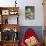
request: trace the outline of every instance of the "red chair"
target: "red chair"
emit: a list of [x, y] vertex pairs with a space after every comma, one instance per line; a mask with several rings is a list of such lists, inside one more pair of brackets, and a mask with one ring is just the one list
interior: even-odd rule
[[25, 33], [23, 38], [22, 39], [21, 46], [27, 46], [27, 45], [25, 41], [25, 40], [33, 36], [35, 37], [38, 42], [37, 43], [35, 46], [41, 46], [40, 42], [38, 41], [36, 33], [31, 29], [33, 28], [31, 28], [27, 29], [27, 31]]

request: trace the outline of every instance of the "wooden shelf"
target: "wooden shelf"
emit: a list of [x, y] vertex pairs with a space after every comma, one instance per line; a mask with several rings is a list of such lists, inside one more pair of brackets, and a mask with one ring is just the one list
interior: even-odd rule
[[[1, 24], [0, 23], [1, 41], [0, 41], [0, 46], [18, 46], [18, 42], [20, 41], [17, 39], [17, 41], [16, 41], [16, 38], [14, 42], [13, 40], [15, 36], [13, 37], [13, 39], [10, 39], [9, 41], [5, 41], [3, 38], [2, 35], [5, 35], [3, 34], [3, 30], [7, 28], [7, 29], [12, 29], [10, 31], [14, 31], [14, 36], [16, 32], [18, 33], [19, 29], [20, 29], [20, 27], [18, 23], [18, 17], [19, 17], [19, 7], [0, 7], [0, 20], [1, 20]], [[17, 19], [17, 24], [8, 24], [8, 20], [7, 17], [9, 17], [9, 16], [14, 16], [15, 17], [17, 16], [16, 20]], [[17, 36], [16, 36], [18, 38]], [[6, 18], [6, 19], [5, 18]], [[11, 33], [11, 32], [10, 32]], [[8, 35], [8, 34], [7, 34]], [[13, 34], [12, 35], [13, 35]], [[17, 35], [17, 34], [16, 34]], [[12, 37], [11, 38], [12, 38]]]
[[16, 41], [6, 41], [4, 42], [5, 41], [1, 42], [1, 45], [6, 46], [18, 46], [18, 43], [20, 42]]
[[1, 25], [1, 30], [6, 29], [4, 28], [9, 28], [13, 30], [14, 32], [14, 29], [17, 29], [18, 32], [20, 28], [19, 24], [14, 25], [16, 24], [1, 24], [0, 27]]
[[9, 10], [13, 9], [17, 9], [18, 11], [19, 7], [0, 7], [0, 11], [1, 10], [11, 9]]
[[11, 41], [2, 41], [6, 43], [11, 42], [9, 43], [15, 42], [19, 42], [19, 40], [14, 41], [10, 40]]
[[18, 11], [19, 13], [19, 7], [0, 7], [0, 14], [2, 14], [2, 10], [9, 10], [6, 12], [9, 12], [8, 16], [9, 14], [10, 16], [10, 12], [13, 12], [11, 11], [16, 12], [18, 13], [16, 14], [12, 14], [15, 15], [19, 15]]
[[[6, 17], [13, 16], [16, 17], [17, 16], [16, 20], [17, 19], [17, 24], [18, 24], [18, 16], [19, 16], [19, 7], [0, 7], [0, 15], [1, 15], [1, 24], [3, 24], [6, 23], [6, 19], [8, 24], [8, 18]], [[10, 13], [10, 12], [13, 12], [13, 13]], [[5, 19], [5, 17], [7, 18]], [[14, 13], [15, 12], [15, 13]], [[16, 12], [17, 12], [17, 13]], [[16, 13], [16, 14], [15, 14]]]

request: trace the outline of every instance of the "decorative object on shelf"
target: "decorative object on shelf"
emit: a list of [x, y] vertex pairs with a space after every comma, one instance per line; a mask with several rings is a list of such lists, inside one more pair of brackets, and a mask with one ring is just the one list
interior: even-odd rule
[[3, 15], [2, 22], [2, 24], [8, 24], [8, 16], [4, 15], [6, 16]]
[[18, 0], [15, 0], [15, 8], [17, 3], [16, 1]]
[[33, 20], [35, 17], [35, 10], [34, 6], [25, 6], [25, 19], [28, 20]]
[[13, 40], [16, 41], [14, 40], [18, 40], [18, 32], [14, 32]]
[[12, 15], [16, 15], [18, 12], [14, 10], [10, 10], [10, 13], [8, 14]]
[[8, 19], [9, 18], [5, 19], [5, 24], [8, 24]]
[[2, 32], [2, 40], [7, 41], [12, 40], [12, 30], [8, 28], [5, 28]]
[[17, 32], [17, 30], [15, 26], [13, 30], [15, 32]]
[[18, 33], [16, 28], [14, 26], [14, 41], [17, 40], [18, 40]]
[[9, 28], [5, 28], [2, 32], [2, 39], [3, 41], [7, 41], [11, 40], [14, 41], [18, 40], [18, 32], [14, 31]]
[[9, 15], [9, 10], [2, 10], [2, 15]]

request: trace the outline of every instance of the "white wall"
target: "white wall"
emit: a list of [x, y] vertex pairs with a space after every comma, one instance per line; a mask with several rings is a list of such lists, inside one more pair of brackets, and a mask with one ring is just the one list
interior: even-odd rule
[[[43, 11], [42, 0], [17, 0], [18, 5], [16, 6], [19, 6], [19, 16], [20, 14], [19, 20], [19, 24], [22, 26], [43, 26]], [[25, 6], [35, 6], [35, 19], [34, 20], [26, 21], [25, 18]], [[4, 6], [8, 7], [6, 6], [15, 6], [15, 5], [14, 1], [16, 0], [0, 0], [0, 6], [4, 7]]]

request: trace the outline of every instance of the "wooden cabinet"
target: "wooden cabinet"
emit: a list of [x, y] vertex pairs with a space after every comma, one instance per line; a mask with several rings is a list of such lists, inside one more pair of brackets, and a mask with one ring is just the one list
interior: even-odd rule
[[[0, 45], [1, 46], [18, 46], [19, 39], [18, 38], [18, 32], [20, 28], [18, 21], [19, 15], [19, 7], [0, 7], [0, 29], [1, 35], [0, 33], [1, 37], [0, 40], [1, 38]], [[10, 17], [12, 18], [9, 18]], [[11, 38], [10, 39], [10, 37], [11, 37]], [[17, 37], [17, 38], [16, 39], [16, 37]]]

